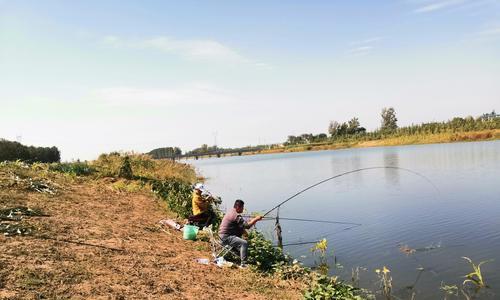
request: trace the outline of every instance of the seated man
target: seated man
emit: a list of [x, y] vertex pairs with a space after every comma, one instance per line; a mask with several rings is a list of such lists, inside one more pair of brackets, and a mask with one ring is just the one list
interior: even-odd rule
[[213, 210], [211, 208], [211, 203], [215, 200], [213, 196], [205, 190], [203, 184], [197, 183], [194, 187], [192, 198], [192, 215], [188, 219], [188, 223], [199, 227], [206, 227], [211, 224], [215, 217]]
[[219, 235], [223, 244], [228, 245], [240, 251], [241, 267], [246, 267], [247, 254], [248, 250], [248, 242], [241, 238], [246, 229], [250, 228], [264, 217], [258, 216], [252, 219], [247, 223], [240, 214], [243, 212], [244, 206], [244, 202], [240, 199], [236, 200], [232, 209], [227, 212], [223, 219], [219, 228]]

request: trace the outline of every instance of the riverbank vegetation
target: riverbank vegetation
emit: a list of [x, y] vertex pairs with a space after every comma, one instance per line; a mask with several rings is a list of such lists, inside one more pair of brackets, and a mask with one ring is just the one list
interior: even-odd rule
[[[169, 147], [159, 156], [154, 156], [155, 158], [204, 157], [219, 157], [229, 155], [246, 155], [267, 153], [294, 152], [317, 150], [331, 150], [355, 147], [367, 147], [424, 144], [491, 140], [500, 139], [500, 116], [494, 111], [475, 117], [470, 116], [464, 117], [456, 117], [446, 121], [438, 122], [429, 122], [404, 126], [399, 126], [395, 108], [383, 108], [380, 114], [380, 127], [372, 131], [368, 131], [363, 127], [358, 118], [354, 117], [347, 121], [330, 121], [326, 133], [306, 133], [298, 135], [289, 135], [285, 141], [281, 143], [233, 148], [222, 148], [215, 145], [211, 146], [204, 144], [200, 147], [184, 153], [178, 148]], [[161, 150], [156, 149], [152, 151], [157, 155]]]
[[[199, 180], [191, 166], [166, 160], [158, 161], [142, 155], [112, 153], [100, 156], [97, 161], [56, 164], [13, 162], [0, 162], [0, 169], [0, 299], [86, 299], [90, 298], [143, 299], [153, 297], [159, 299], [193, 299], [201, 296], [216, 299], [238, 296], [253, 299], [300, 299], [303, 288], [302, 283], [285, 281], [273, 276], [265, 276], [261, 273], [248, 270], [218, 268], [214, 265], [199, 265], [195, 258], [210, 257], [210, 246], [204, 241], [184, 241], [180, 232], [164, 227], [157, 222], [167, 217], [176, 218], [182, 223], [181, 212], [171, 208], [170, 202], [183, 198], [185, 205], [190, 205], [191, 189], [184, 193], [184, 188]], [[153, 182], [181, 181], [183, 185], [166, 185], [161, 194], [153, 190]], [[130, 167], [129, 174], [122, 172], [127, 160]]]
[[[256, 230], [249, 233], [249, 262], [252, 271], [196, 265], [195, 258], [208, 255], [209, 245], [204, 241], [187, 242], [182, 240], [179, 233], [162, 227], [157, 222], [167, 216], [182, 220], [191, 210], [191, 184], [199, 180], [191, 166], [167, 160], [154, 160], [145, 155], [112, 153], [101, 155], [96, 161], [46, 164], [42, 163], [4, 162], [0, 164], [0, 193], [2, 217], [1, 222], [0, 265], [9, 267], [0, 269], [0, 297], [15, 298], [82, 298], [112, 295], [116, 298], [141, 297], [151, 295], [161, 298], [188, 298], [203, 294], [218, 298], [236, 294], [258, 299], [330, 299], [329, 294], [339, 299], [359, 299], [350, 297], [357, 289], [337, 279], [317, 274], [286, 255]], [[129, 282], [125, 287], [121, 282]]]
[[381, 127], [371, 132], [367, 132], [361, 125], [356, 117], [346, 122], [331, 121], [328, 128], [329, 137], [324, 134], [312, 135], [314, 134], [303, 134], [299, 136], [289, 136], [287, 140], [284, 144], [284, 150], [301, 150], [299, 151], [327, 148], [335, 149], [339, 148], [417, 144], [496, 139], [500, 138], [500, 116], [494, 112], [475, 118], [470, 116], [465, 118], [460, 117], [456, 117], [450, 120], [442, 122], [431, 122], [398, 127], [396, 113], [394, 108], [384, 108], [381, 113]]

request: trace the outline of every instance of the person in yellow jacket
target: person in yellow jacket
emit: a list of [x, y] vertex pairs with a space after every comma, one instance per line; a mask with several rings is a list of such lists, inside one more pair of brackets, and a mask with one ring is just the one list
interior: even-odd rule
[[213, 196], [207, 192], [202, 183], [198, 183], [194, 185], [192, 197], [192, 215], [188, 219], [189, 224], [195, 225], [199, 227], [206, 227], [210, 225], [214, 219], [214, 213], [211, 207], [212, 202], [215, 200]]

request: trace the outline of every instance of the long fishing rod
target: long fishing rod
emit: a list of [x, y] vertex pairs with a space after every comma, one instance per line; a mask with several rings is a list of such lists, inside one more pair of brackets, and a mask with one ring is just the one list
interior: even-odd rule
[[439, 190], [428, 178], [421, 174], [415, 171], [408, 169], [399, 167], [391, 166], [378, 166], [376, 167], [372, 167], [362, 168], [338, 174], [323, 180], [308, 187], [300, 191], [288, 198], [283, 201], [265, 213], [263, 216], [264, 217], [284, 204], [289, 201], [303, 193], [317, 186], [334, 179], [340, 177], [350, 174], [368, 170], [379, 169], [393, 169], [402, 170], [413, 174], [418, 176], [422, 178], [432, 185], [439, 195]]
[[[331, 224], [335, 224], [354, 225], [361, 225], [363, 224], [349, 222], [331, 221], [323, 220], [305, 219], [295, 218], [291, 218], [281, 217], [280, 215], [279, 219], [282, 220], [298, 221], [305, 222], [324, 223]], [[275, 220], [275, 217], [264, 217], [263, 221], [270, 220]]]
[[[323, 220], [311, 219], [295, 218], [281, 217], [280, 215], [279, 219], [282, 220], [296, 221], [303, 222], [323, 223], [332, 224], [354, 225], [363, 225], [359, 223], [358, 223], [339, 221], [335, 221]], [[266, 216], [268, 217], [263, 217], [263, 221], [269, 221], [277, 219], [275, 218], [277, 217], [272, 217]], [[255, 217], [252, 215], [244, 214], [243, 217]]]

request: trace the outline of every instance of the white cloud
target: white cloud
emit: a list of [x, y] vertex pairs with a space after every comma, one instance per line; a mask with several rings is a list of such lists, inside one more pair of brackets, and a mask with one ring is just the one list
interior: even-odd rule
[[107, 36], [103, 39], [106, 44], [118, 47], [152, 49], [171, 54], [178, 55], [189, 60], [200, 60], [222, 62], [236, 64], [241, 63], [253, 65], [257, 67], [269, 69], [271, 66], [267, 64], [247, 58], [242, 55], [235, 50], [217, 41], [208, 39], [178, 39], [162, 36], [144, 39], [125, 39], [115, 36]]
[[238, 62], [245, 62], [248, 60], [237, 53], [237, 52], [226, 46], [216, 41], [210, 40], [177, 40], [166, 37], [157, 37], [140, 41], [140, 46], [148, 48], [156, 49], [167, 52], [177, 53], [189, 58], [200, 59], [210, 59], [231, 61]]
[[375, 45], [379, 42], [385, 38], [382, 37], [373, 37], [362, 40], [350, 43], [351, 47], [352, 46], [348, 51], [347, 49], [347, 54], [350, 56], [363, 56], [371, 54], [371, 52], [375, 49]]
[[160, 107], [182, 105], [205, 104], [212, 104], [234, 102], [242, 99], [230, 91], [218, 88], [209, 84], [202, 84], [198, 83], [176, 88], [147, 88], [125, 87], [114, 87], [99, 89], [94, 92], [94, 96], [99, 100], [111, 106], [135, 106], [139, 105], [144, 107]]
[[470, 15], [477, 15], [482, 13], [487, 12], [493, 11], [498, 9], [500, 5], [500, 0], [418, 0], [408, 1], [413, 5], [418, 5], [418, 7], [412, 12], [417, 13], [428, 13], [435, 12], [440, 10], [457, 11], [466, 11]]
[[352, 42], [351, 44], [353, 45], [370, 44], [377, 42], [378, 42], [384, 39], [383, 37], [371, 37], [373, 38], [368, 38], [364, 40]]
[[465, 0], [442, 0], [438, 1], [433, 1], [432, 3], [428, 3], [414, 10], [415, 13], [425, 13], [432, 12], [460, 5], [465, 3], [467, 1]]
[[373, 48], [374, 47], [368, 46], [364, 46], [355, 48], [349, 50], [348, 53], [354, 55], [366, 55], [370, 53]]

